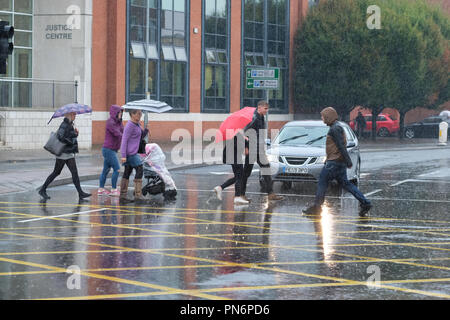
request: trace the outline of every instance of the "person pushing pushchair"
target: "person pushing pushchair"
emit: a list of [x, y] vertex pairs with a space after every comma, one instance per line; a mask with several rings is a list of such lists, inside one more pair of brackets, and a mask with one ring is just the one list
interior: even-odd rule
[[144, 171], [144, 176], [147, 180], [146, 185], [142, 188], [142, 193], [145, 197], [147, 194], [156, 195], [162, 193], [166, 201], [167, 200], [176, 200], [177, 191], [175, 183], [165, 165], [166, 158], [162, 150], [158, 144], [150, 143], [145, 145], [145, 154], [141, 154]]

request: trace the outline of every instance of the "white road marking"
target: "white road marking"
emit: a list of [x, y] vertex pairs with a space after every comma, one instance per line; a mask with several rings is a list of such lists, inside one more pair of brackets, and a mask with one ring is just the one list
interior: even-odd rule
[[405, 179], [407, 180], [403, 180], [398, 182], [394, 184], [389, 185], [392, 187], [400, 185], [404, 183], [409, 182], [412, 180], [410, 179]]
[[379, 189], [375, 190], [366, 194], [365, 193], [365, 197], [368, 197], [369, 196], [377, 193], [383, 191], [382, 189]]
[[92, 210], [88, 211], [80, 212], [73, 213], [60, 215], [54, 216], [50, 216], [39, 218], [32, 219], [28, 220], [18, 221], [20, 223], [32, 222], [42, 220], [56, 218], [60, 217], [64, 217], [74, 215], [80, 215], [90, 213], [104, 211], [109, 210], [111, 209], [104, 208], [102, 209]]

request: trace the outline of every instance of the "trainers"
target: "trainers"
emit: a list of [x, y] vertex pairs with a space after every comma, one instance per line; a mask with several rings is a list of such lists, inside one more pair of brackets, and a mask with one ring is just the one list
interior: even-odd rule
[[97, 194], [100, 195], [109, 195], [110, 193], [109, 191], [103, 188], [99, 188]]
[[305, 208], [302, 210], [303, 214], [310, 215], [315, 215], [320, 213], [321, 212], [321, 208], [322, 207], [313, 205], [305, 209]]
[[249, 201], [248, 201], [242, 197], [235, 197], [234, 200], [234, 204], [241, 205], [245, 204], [249, 204]]
[[112, 188], [111, 193], [109, 193], [110, 196], [115, 197], [119, 197], [120, 195], [120, 190], [118, 189], [113, 189]]
[[247, 198], [246, 196], [242, 196], [242, 198], [243, 198], [249, 202], [251, 202], [251, 199]]
[[285, 198], [282, 196], [280, 196], [273, 193], [272, 193], [268, 195], [268, 200], [271, 201], [275, 201], [282, 200]]
[[222, 200], [222, 188], [219, 186], [218, 186], [214, 188], [214, 190], [218, 199], [221, 200]]
[[372, 204], [368, 203], [370, 204], [364, 204], [360, 205], [360, 209], [359, 214], [360, 217], [364, 217], [367, 216], [367, 215], [369, 211], [372, 208]]

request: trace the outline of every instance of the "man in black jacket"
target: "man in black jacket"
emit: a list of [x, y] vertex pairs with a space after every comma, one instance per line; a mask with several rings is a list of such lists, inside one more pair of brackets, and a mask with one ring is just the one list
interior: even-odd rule
[[355, 120], [357, 127], [358, 137], [363, 138], [363, 134], [366, 126], [366, 121], [364, 117], [361, 112], [360, 110], [358, 113], [358, 115]]
[[[268, 200], [282, 200], [284, 197], [274, 194], [273, 189], [273, 182], [271, 176], [270, 164], [267, 158], [266, 151], [266, 145], [265, 140], [267, 128], [265, 120], [265, 116], [269, 109], [269, 104], [265, 101], [259, 101], [252, 120], [244, 129], [245, 134], [249, 137], [250, 144], [256, 142], [256, 154], [254, 151], [255, 148], [250, 147], [249, 162], [244, 167], [244, 175], [247, 177], [251, 175], [255, 161], [260, 166], [261, 174], [264, 180], [265, 188], [264, 188], [268, 195]], [[244, 190], [246, 186], [243, 186]]]
[[314, 205], [306, 209], [301, 210], [306, 214], [317, 214], [321, 212], [321, 205], [323, 204], [328, 184], [331, 180], [336, 179], [343, 188], [348, 191], [360, 201], [360, 216], [365, 216], [372, 206], [370, 201], [366, 199], [356, 186], [348, 181], [347, 174], [347, 168], [351, 168], [353, 165], [346, 148], [347, 144], [345, 133], [343, 129], [338, 122], [338, 114], [334, 108], [329, 107], [324, 109], [321, 113], [322, 119], [330, 128], [327, 135], [326, 146], [326, 150], [327, 160], [323, 169], [320, 175]]

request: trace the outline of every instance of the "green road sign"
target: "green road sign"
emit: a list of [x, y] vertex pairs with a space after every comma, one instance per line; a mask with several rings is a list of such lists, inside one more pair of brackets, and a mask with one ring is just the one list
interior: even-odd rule
[[246, 88], [250, 90], [250, 89], [254, 89], [277, 90], [279, 87], [279, 82], [280, 68], [247, 68], [246, 76]]

